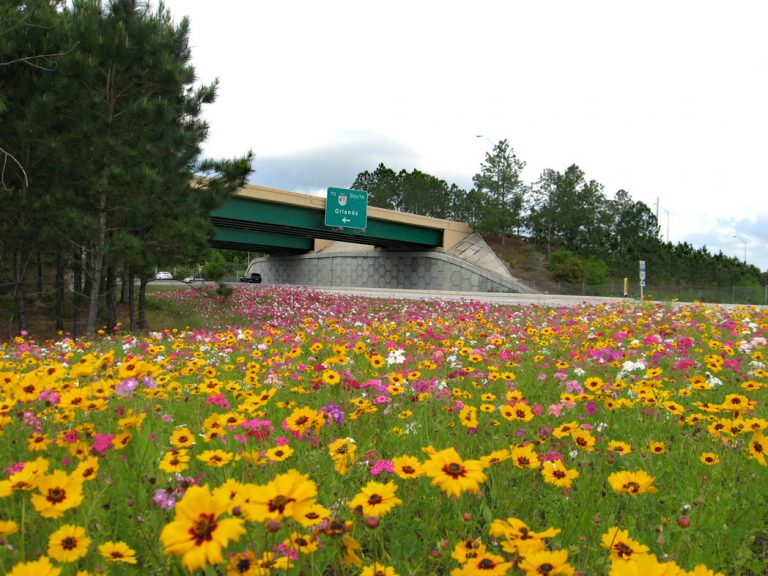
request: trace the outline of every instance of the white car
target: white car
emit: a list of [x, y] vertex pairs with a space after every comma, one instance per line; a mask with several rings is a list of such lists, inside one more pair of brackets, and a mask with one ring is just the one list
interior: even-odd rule
[[169, 280], [173, 279], [173, 277], [171, 273], [166, 271], [161, 271], [156, 273], [155, 278], [157, 280]]

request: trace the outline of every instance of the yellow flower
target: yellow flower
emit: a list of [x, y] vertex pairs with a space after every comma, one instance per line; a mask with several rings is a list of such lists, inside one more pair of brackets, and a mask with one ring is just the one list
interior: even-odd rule
[[637, 471], [627, 471], [615, 472], [608, 477], [608, 481], [616, 493], [626, 493], [632, 495], [657, 492], [657, 488], [651, 485], [656, 478], [650, 476], [643, 470]]
[[394, 473], [399, 477], [404, 479], [420, 477], [424, 475], [424, 471], [422, 463], [416, 457], [408, 455], [403, 455], [392, 458]]
[[15, 521], [9, 520], [4, 521], [0, 521], [0, 538], [19, 532], [19, 526]]
[[248, 502], [242, 506], [243, 512], [248, 520], [262, 522], [270, 520], [281, 521], [285, 518], [292, 518], [300, 522], [304, 520], [306, 514], [314, 503], [317, 495], [317, 485], [309, 477], [294, 470], [290, 470], [286, 473], [277, 476], [265, 486], [249, 485], [246, 491]]
[[699, 458], [701, 462], [707, 465], [714, 465], [719, 463], [719, 457], [717, 454], [710, 452], [706, 452], [701, 454], [700, 458]]
[[343, 549], [342, 564], [353, 566], [359, 568], [363, 566], [363, 562], [357, 554], [357, 551], [361, 549], [362, 547], [357, 540], [348, 534], [344, 534], [342, 537], [342, 543]]
[[609, 576], [679, 576], [685, 573], [673, 562], [660, 563], [654, 554], [640, 554], [631, 561], [617, 560], [613, 560]]
[[264, 455], [269, 461], [274, 462], [281, 462], [285, 460], [294, 454], [294, 449], [287, 445], [279, 446], [273, 447], [267, 450]]
[[108, 541], [98, 547], [99, 551], [103, 558], [110, 562], [117, 563], [137, 564], [136, 552], [128, 546], [125, 542], [119, 541]]
[[190, 457], [188, 454], [188, 450], [182, 449], [175, 449], [166, 453], [161, 460], [158, 467], [161, 471], [169, 473], [175, 473], [182, 472], [188, 468], [188, 462], [190, 461]]
[[468, 558], [466, 562], [461, 569], [451, 572], [452, 576], [473, 576], [477, 575], [490, 576], [504, 576], [512, 566], [512, 562], [505, 561], [504, 557], [484, 551], [475, 556]]
[[190, 487], [175, 507], [175, 519], [163, 528], [160, 537], [166, 553], [182, 556], [182, 562], [189, 571], [204, 569], [210, 564], [218, 564], [224, 562], [223, 551], [231, 541], [237, 541], [245, 531], [243, 520], [238, 518], [220, 519], [221, 515], [227, 512], [230, 503], [227, 494], [222, 491], [211, 493], [207, 485]]
[[625, 560], [627, 561], [635, 559], [638, 555], [647, 554], [650, 548], [630, 538], [628, 531], [619, 529], [619, 527], [610, 527], [607, 532], [603, 534], [601, 543], [603, 547], [611, 551], [610, 556], [611, 560]]
[[74, 474], [70, 475], [63, 471], [57, 470], [52, 473], [41, 477], [38, 482], [37, 487], [38, 493], [32, 495], [32, 503], [37, 512], [44, 518], [60, 518], [65, 511], [79, 506], [83, 499], [82, 486], [82, 479]]
[[532, 444], [528, 444], [523, 446], [516, 446], [512, 448], [511, 458], [515, 466], [519, 468], [528, 468], [535, 469], [540, 467], [541, 463], [537, 453], [535, 452]]
[[186, 448], [195, 444], [195, 440], [194, 436], [186, 426], [181, 428], [178, 428], [171, 433], [170, 442], [176, 448]]
[[83, 557], [87, 554], [91, 539], [87, 537], [84, 528], [73, 525], [65, 524], [52, 534], [49, 538], [47, 554], [51, 557], [59, 562], [73, 562]]
[[579, 476], [579, 472], [575, 470], [566, 468], [561, 461], [545, 461], [542, 465], [541, 474], [545, 482], [561, 487], [568, 488], [571, 486], [573, 480]]
[[576, 570], [567, 562], [568, 555], [566, 550], [554, 551], [545, 551], [528, 552], [520, 565], [526, 576], [540, 576], [545, 573], [548, 576], [572, 576]]
[[365, 567], [360, 574], [360, 576], [399, 576], [396, 571], [391, 567], [376, 563]]
[[437, 486], [449, 496], [459, 497], [465, 491], [474, 492], [478, 491], [481, 483], [487, 479], [483, 470], [485, 466], [480, 460], [471, 460], [463, 461], [454, 448], [449, 448], [444, 450], [434, 453], [424, 465], [425, 474], [432, 479], [432, 484]]
[[749, 443], [749, 451], [750, 455], [753, 459], [757, 460], [760, 465], [767, 466], [765, 453], [766, 453], [767, 444], [762, 431], [754, 433]]
[[52, 565], [47, 557], [43, 556], [36, 561], [26, 562], [17, 564], [6, 576], [59, 576], [61, 569]]
[[385, 484], [373, 481], [370, 481], [348, 504], [349, 508], [354, 511], [358, 511], [365, 516], [381, 517], [389, 513], [395, 505], [402, 503], [402, 500], [394, 496], [398, 486], [392, 481]]
[[215, 450], [207, 450], [197, 456], [197, 459], [213, 467], [222, 467], [231, 462], [234, 457], [232, 453], [217, 449]]

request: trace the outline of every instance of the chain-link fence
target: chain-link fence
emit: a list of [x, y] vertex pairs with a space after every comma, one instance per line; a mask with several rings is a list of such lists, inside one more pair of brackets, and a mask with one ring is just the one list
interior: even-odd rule
[[[708, 286], [693, 286], [652, 284], [648, 283], [643, 289], [643, 298], [664, 301], [696, 301], [714, 303], [768, 305], [768, 285], [760, 286], [744, 286], [734, 285], [726, 287]], [[619, 297], [626, 296], [639, 299], [641, 295], [638, 281], [628, 283], [627, 295], [624, 292], [624, 283], [619, 281], [600, 285], [592, 285], [584, 283], [576, 284], [561, 282], [539, 281], [527, 280], [526, 284], [535, 290], [546, 293], [594, 296], [602, 296]]]

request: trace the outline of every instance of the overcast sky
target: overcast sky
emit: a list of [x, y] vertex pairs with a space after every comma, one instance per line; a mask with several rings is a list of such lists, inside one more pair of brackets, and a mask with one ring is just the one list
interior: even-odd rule
[[534, 182], [546, 167], [560, 171], [575, 163], [611, 197], [622, 188], [658, 213], [663, 237], [741, 258], [768, 271], [768, 1], [716, 1], [515, 1], [415, 1], [165, 0], [175, 19], [190, 17], [193, 63], [200, 81], [220, 80], [219, 98], [204, 112], [211, 129], [204, 151], [208, 157], [234, 157], [252, 149], [256, 156], [253, 183], [296, 192], [323, 194], [328, 187], [350, 187], [357, 174], [383, 163], [394, 171], [418, 169], [468, 189], [493, 141], [507, 139], [519, 158], [527, 163], [523, 179]]

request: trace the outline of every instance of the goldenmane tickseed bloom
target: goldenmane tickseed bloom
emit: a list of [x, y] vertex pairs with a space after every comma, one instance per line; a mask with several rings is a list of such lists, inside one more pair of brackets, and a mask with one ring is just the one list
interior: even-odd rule
[[397, 476], [404, 479], [419, 477], [425, 475], [423, 465], [419, 459], [410, 455], [405, 455], [401, 456], [392, 457], [392, 461], [394, 472]]
[[463, 461], [454, 448], [449, 448], [432, 454], [424, 466], [425, 473], [432, 479], [432, 484], [437, 486], [449, 496], [459, 497], [465, 491], [474, 492], [478, 491], [481, 483], [487, 478], [483, 470], [485, 466], [480, 460], [471, 460]]
[[632, 452], [632, 446], [626, 442], [613, 440], [615, 441], [609, 441], [607, 446], [607, 450], [610, 451], [621, 454], [628, 454]]
[[8, 479], [0, 481], [0, 498], [8, 496], [16, 492], [33, 490], [37, 487], [39, 480], [48, 468], [49, 464], [46, 459], [40, 457], [33, 461], [24, 463], [22, 468], [11, 473]]
[[753, 434], [748, 446], [750, 456], [754, 459], [757, 460], [760, 465], [765, 466], [767, 465], [766, 458], [766, 448], [768, 448], [768, 444], [761, 430], [760, 432]]
[[541, 462], [537, 453], [535, 452], [533, 444], [527, 444], [523, 446], [513, 446], [511, 453], [511, 459], [516, 467], [523, 468], [537, 469], [541, 466]]
[[505, 539], [502, 543], [502, 549], [507, 552], [513, 554], [517, 553], [524, 557], [527, 553], [543, 550], [545, 549], [544, 539], [556, 536], [560, 531], [560, 529], [549, 528], [541, 532], [535, 532], [528, 527], [524, 522], [514, 517], [510, 517], [505, 520], [496, 519], [491, 523], [490, 532], [491, 536]]
[[91, 539], [86, 536], [85, 529], [79, 526], [65, 524], [49, 536], [47, 553], [50, 557], [59, 562], [73, 562], [83, 557], [87, 554]]
[[309, 407], [301, 407], [293, 410], [293, 412], [284, 420], [283, 425], [286, 430], [290, 430], [296, 437], [302, 437], [313, 431], [318, 431], [325, 423], [325, 419], [322, 413]]
[[485, 552], [487, 548], [480, 538], [474, 539], [466, 539], [461, 541], [456, 544], [451, 554], [451, 557], [461, 564], [464, 564], [468, 559], [473, 558]]
[[649, 443], [649, 449], [652, 453], [657, 454], [666, 454], [667, 452], [666, 444], [663, 442], [655, 441]]
[[567, 551], [563, 550], [555, 551], [545, 551], [528, 552], [521, 562], [520, 567], [524, 572], [526, 576], [541, 576], [545, 574], [548, 576], [572, 576], [576, 570], [567, 562], [568, 555]]
[[703, 463], [707, 465], [714, 465], [720, 462], [719, 456], [717, 454], [710, 452], [705, 452], [700, 455], [699, 460]]
[[305, 516], [315, 502], [317, 494], [317, 485], [309, 477], [293, 469], [277, 476], [266, 485], [246, 485], [247, 502], [242, 507], [243, 512], [248, 520], [263, 522], [270, 520], [282, 521], [286, 517], [301, 522], [305, 520]]
[[0, 523], [0, 538], [17, 533], [19, 530], [19, 526], [15, 521], [11, 520], [2, 520]]
[[162, 471], [168, 473], [179, 473], [188, 469], [190, 460], [189, 451], [185, 449], [175, 449], [165, 453], [157, 467]]
[[553, 461], [549, 460], [542, 463], [541, 474], [545, 482], [559, 487], [570, 488], [572, 481], [580, 475], [578, 471], [573, 469], [568, 469], [563, 465], [562, 461]]
[[650, 548], [630, 538], [628, 531], [623, 530], [615, 526], [608, 529], [603, 535], [601, 541], [601, 545], [610, 551], [610, 556], [611, 560], [622, 560], [629, 561], [635, 559], [638, 555], [647, 554]]
[[624, 471], [612, 473], [608, 478], [609, 483], [615, 492], [620, 493], [626, 493], [633, 496], [639, 494], [657, 492], [657, 488], [651, 484], [656, 479], [642, 470], [637, 471]]
[[195, 438], [191, 431], [185, 425], [184, 427], [178, 428], [173, 431], [170, 437], [171, 444], [176, 448], [187, 448], [195, 444]]
[[115, 563], [137, 564], [136, 552], [125, 543], [121, 541], [109, 541], [97, 547], [101, 555], [101, 556], [110, 562]]
[[571, 435], [571, 437], [575, 444], [577, 448], [582, 450], [589, 451], [593, 451], [596, 441], [596, 440], [588, 430], [574, 430]]
[[182, 562], [189, 571], [204, 569], [210, 564], [218, 564], [224, 561], [223, 551], [231, 541], [237, 541], [245, 531], [243, 520], [238, 518], [219, 518], [228, 510], [230, 502], [226, 494], [219, 492], [211, 493], [207, 485], [189, 487], [182, 498], [175, 506], [175, 519], [163, 528], [160, 538], [166, 553], [182, 556]]
[[372, 565], [364, 567], [359, 576], [399, 576], [393, 567], [384, 565], [377, 563], [372, 564]]
[[340, 474], [345, 475], [349, 469], [357, 460], [356, 455], [357, 448], [352, 438], [341, 438], [333, 441], [328, 448], [328, 452], [334, 463], [334, 469]]
[[36, 511], [44, 518], [60, 518], [65, 511], [79, 506], [83, 499], [82, 486], [83, 479], [74, 474], [69, 475], [61, 470], [57, 470], [52, 473], [40, 477], [37, 484], [37, 493], [32, 494], [32, 503]]
[[402, 500], [398, 498], [394, 495], [398, 488], [394, 481], [390, 481], [385, 484], [374, 481], [370, 481], [348, 504], [349, 508], [367, 517], [381, 517], [389, 513], [395, 505], [402, 503]]
[[467, 559], [466, 563], [460, 568], [451, 572], [451, 576], [475, 576], [479, 575], [496, 576], [501, 576], [507, 574], [508, 570], [513, 566], [513, 563], [505, 560], [504, 557], [485, 551], [476, 556]]
[[59, 576], [61, 569], [52, 565], [50, 561], [46, 556], [42, 556], [38, 560], [16, 564], [10, 572], [8, 572], [6, 576]]
[[608, 576], [680, 576], [685, 574], [675, 562], [668, 562], [660, 563], [654, 554], [642, 554], [635, 557], [630, 561], [618, 560], [612, 560], [611, 569]]
[[197, 454], [197, 459], [213, 467], [222, 467], [226, 465], [234, 459], [234, 455], [230, 452], [218, 449], [213, 450], [207, 450], [198, 455]]
[[362, 559], [357, 555], [357, 551], [362, 549], [362, 547], [357, 540], [348, 534], [344, 534], [341, 539], [343, 548], [342, 555], [342, 564], [361, 568], [363, 565]]

